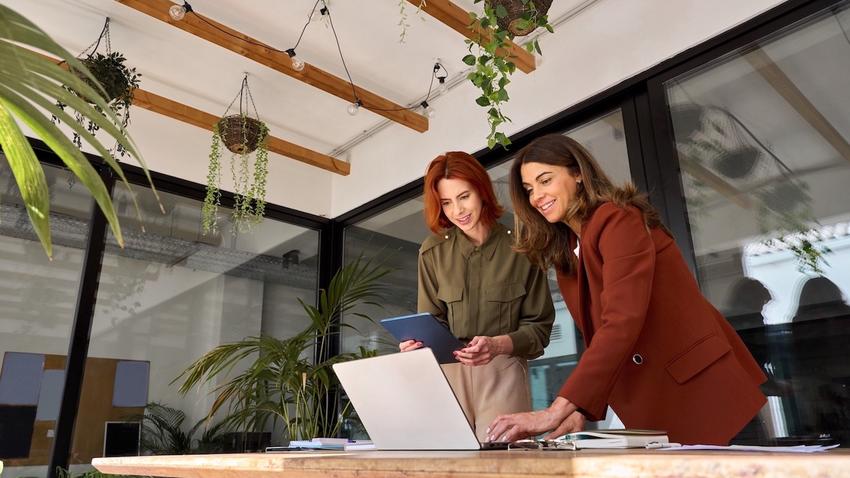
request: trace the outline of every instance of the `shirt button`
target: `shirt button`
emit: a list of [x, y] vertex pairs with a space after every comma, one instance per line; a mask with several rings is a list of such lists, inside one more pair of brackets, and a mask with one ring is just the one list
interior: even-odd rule
[[444, 238], [447, 239], [449, 238], [449, 235], [445, 235]]
[[638, 353], [637, 353], [632, 356], [632, 360], [635, 364], [640, 365], [644, 362], [644, 360], [642, 356]]
[[507, 234], [509, 234], [509, 235], [513, 232], [510, 230], [511, 229], [507, 230]]

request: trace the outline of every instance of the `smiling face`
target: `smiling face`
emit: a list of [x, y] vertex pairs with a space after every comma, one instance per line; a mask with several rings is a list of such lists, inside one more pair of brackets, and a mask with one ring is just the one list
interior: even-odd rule
[[460, 179], [441, 179], [436, 186], [439, 197], [442, 211], [448, 220], [469, 236], [479, 228], [482, 208], [482, 200], [476, 189], [467, 181]]
[[573, 175], [566, 167], [534, 162], [523, 163], [520, 170], [523, 188], [526, 192], [530, 205], [543, 216], [549, 223], [564, 222], [569, 207], [575, 199], [581, 178], [580, 174]]

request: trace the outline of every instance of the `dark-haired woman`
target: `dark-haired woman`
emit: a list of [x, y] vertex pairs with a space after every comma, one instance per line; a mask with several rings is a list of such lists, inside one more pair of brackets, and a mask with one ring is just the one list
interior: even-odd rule
[[758, 386], [767, 379], [731, 326], [702, 295], [675, 242], [648, 201], [631, 184], [616, 188], [589, 153], [575, 141], [561, 135], [544, 135], [519, 151], [510, 171], [511, 193], [517, 219], [517, 249], [540, 267], [555, 266], [562, 294], [588, 348], [550, 407], [544, 410], [498, 417], [491, 425], [491, 440], [514, 440], [546, 432], [552, 437], [583, 429], [585, 419], [602, 420], [609, 404], [627, 427], [664, 430], [672, 441], [688, 443], [727, 444], [757, 413], [766, 401]]
[[[465, 152], [449, 152], [434, 159], [429, 166], [425, 177], [424, 194], [426, 224], [434, 234], [423, 242], [419, 252], [418, 273], [418, 311], [431, 313], [447, 324], [454, 335], [469, 343], [454, 354], [459, 363], [442, 367], [466, 415], [481, 442], [487, 438], [487, 427], [497, 415], [531, 410], [527, 360], [541, 355], [548, 342], [555, 314], [545, 272], [511, 249], [514, 244], [512, 232], [496, 221], [503, 211], [497, 200], [489, 176], [477, 160]], [[398, 345], [404, 351], [422, 347], [422, 342], [407, 341]]]

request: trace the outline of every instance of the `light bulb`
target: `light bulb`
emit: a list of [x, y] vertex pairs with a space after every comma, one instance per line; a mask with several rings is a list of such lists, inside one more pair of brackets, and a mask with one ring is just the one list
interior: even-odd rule
[[436, 89], [436, 94], [439, 95], [443, 95], [447, 92], [448, 88], [446, 81], [446, 78], [442, 77], [438, 77], [438, 85]]
[[175, 21], [179, 21], [184, 18], [187, 10], [183, 5], [177, 5], [175, 4], [170, 7], [168, 11], [170, 18]]
[[303, 70], [305, 66], [305, 62], [296, 56], [291, 57], [291, 62], [292, 68], [296, 71], [303, 71]]
[[435, 114], [435, 112], [434, 108], [429, 105], [427, 101], [422, 101], [420, 104], [423, 109], [423, 114], [430, 119], [434, 118]]
[[358, 101], [350, 104], [347, 109], [348, 114], [353, 116], [356, 115], [359, 110], [360, 106], [360, 102]]

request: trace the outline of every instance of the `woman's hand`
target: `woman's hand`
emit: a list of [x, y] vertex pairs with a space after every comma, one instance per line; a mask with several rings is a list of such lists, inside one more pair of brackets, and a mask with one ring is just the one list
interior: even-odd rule
[[422, 342], [414, 340], [408, 340], [399, 343], [399, 348], [400, 352], [406, 352], [420, 348], [424, 345]]
[[465, 348], [454, 352], [454, 355], [457, 360], [466, 365], [473, 366], [485, 365], [498, 355], [509, 355], [513, 350], [513, 344], [511, 339], [508, 335], [495, 336], [497, 337], [480, 336], [476, 336], [469, 342]]
[[551, 432], [547, 437], [559, 436], [572, 431], [578, 431], [584, 427], [584, 417], [577, 411], [577, 407], [563, 397], [559, 397], [546, 409], [538, 411], [497, 416], [488, 429], [488, 441], [510, 442], [538, 435], [545, 432]]

